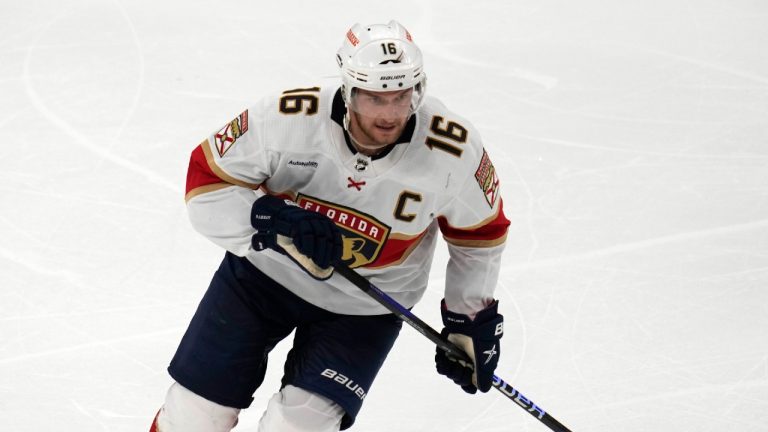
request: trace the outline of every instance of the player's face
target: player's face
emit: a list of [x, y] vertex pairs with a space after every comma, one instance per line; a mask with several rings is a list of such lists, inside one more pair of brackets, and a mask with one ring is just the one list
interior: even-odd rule
[[413, 89], [388, 92], [378, 92], [356, 89], [351, 106], [350, 127], [350, 132], [360, 152], [366, 154], [374, 154], [394, 142], [402, 133], [410, 113]]

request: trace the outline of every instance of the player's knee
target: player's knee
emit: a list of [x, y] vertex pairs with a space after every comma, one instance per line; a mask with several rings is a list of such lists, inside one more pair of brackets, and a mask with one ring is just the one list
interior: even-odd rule
[[223, 406], [201, 397], [175, 382], [169, 389], [163, 406], [158, 413], [150, 431], [157, 432], [228, 432], [236, 425], [240, 409]]
[[258, 432], [307, 432], [311, 431], [324, 432], [338, 431], [345, 412], [339, 405], [329, 399], [298, 387], [288, 385], [270, 399], [268, 406], [259, 424]]

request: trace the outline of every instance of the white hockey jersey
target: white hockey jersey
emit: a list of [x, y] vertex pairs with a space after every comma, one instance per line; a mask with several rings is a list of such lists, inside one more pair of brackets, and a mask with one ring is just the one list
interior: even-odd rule
[[343, 232], [343, 261], [406, 307], [413, 307], [425, 291], [438, 231], [449, 244], [450, 260], [446, 271], [445, 298], [447, 307], [454, 312], [473, 315], [492, 301], [499, 270], [499, 262], [509, 223], [503, 212], [498, 177], [475, 129], [464, 119], [451, 112], [439, 100], [429, 97], [407, 124], [399, 142], [373, 158], [355, 152], [342, 125], [346, 110], [338, 86], [292, 89], [263, 99], [202, 142], [192, 153], [187, 179], [186, 201], [190, 218], [195, 229], [232, 253], [243, 256], [271, 278], [310, 303], [335, 313], [365, 315], [388, 313], [384, 308], [338, 274], [325, 281], [316, 281], [285, 256], [272, 250], [257, 252], [251, 248], [250, 206], [263, 192], [295, 200], [301, 207], [329, 216]]

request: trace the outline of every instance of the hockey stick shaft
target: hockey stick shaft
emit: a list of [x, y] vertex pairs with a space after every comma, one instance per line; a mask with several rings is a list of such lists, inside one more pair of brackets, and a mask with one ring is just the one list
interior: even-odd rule
[[[336, 265], [335, 271], [364, 292], [399, 318], [425, 336], [451, 357], [461, 360], [472, 366], [473, 362], [465, 352], [452, 343], [446, 340], [436, 331], [410, 311], [359, 274], [345, 265]], [[500, 378], [494, 374], [493, 379], [493, 387], [555, 432], [572, 432], [563, 425], [542, 408], [526, 397]]]

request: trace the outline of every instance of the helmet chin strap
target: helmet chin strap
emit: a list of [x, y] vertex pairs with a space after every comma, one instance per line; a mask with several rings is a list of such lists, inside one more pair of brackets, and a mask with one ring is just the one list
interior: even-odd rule
[[343, 118], [343, 124], [344, 130], [345, 130], [350, 134], [350, 138], [351, 136], [350, 127], [349, 129], [350, 123], [350, 109], [346, 105], [345, 103], [346, 112]]
[[[354, 147], [358, 152], [363, 154], [367, 156], [375, 156], [385, 150], [389, 145], [384, 146], [375, 148], [370, 148], [361, 144], [350, 134], [350, 138]], [[365, 152], [372, 152], [372, 154], [368, 154]]]
[[[386, 146], [379, 148], [373, 149], [366, 146], [360, 143], [358, 139], [353, 134], [349, 127], [349, 112], [344, 116], [345, 129], [346, 129], [352, 145], [359, 153], [365, 154], [368, 156], [374, 156], [381, 151], [387, 147]], [[367, 152], [373, 152], [373, 154], [368, 155]]]

